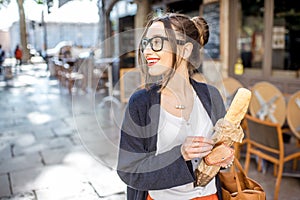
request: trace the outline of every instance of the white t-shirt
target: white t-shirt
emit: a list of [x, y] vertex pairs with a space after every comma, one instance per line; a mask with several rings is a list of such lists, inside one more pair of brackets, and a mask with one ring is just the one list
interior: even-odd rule
[[[157, 148], [156, 154], [160, 154], [170, 150], [174, 147], [182, 144], [187, 136], [201, 136], [210, 138], [212, 135], [212, 131], [213, 125], [210, 118], [207, 113], [196, 93], [194, 91], [194, 101], [193, 108], [190, 115], [190, 119], [186, 120], [184, 118], [175, 116], [169, 113], [161, 107], [160, 120], [158, 129], [158, 133]], [[215, 183], [215, 178], [213, 178], [206, 186], [202, 187], [194, 187], [193, 183], [162, 190], [150, 190], [149, 195], [155, 200], [163, 200], [167, 199], [178, 200], [188, 199], [215, 194], [217, 191]], [[193, 169], [195, 170], [202, 158], [192, 159]]]

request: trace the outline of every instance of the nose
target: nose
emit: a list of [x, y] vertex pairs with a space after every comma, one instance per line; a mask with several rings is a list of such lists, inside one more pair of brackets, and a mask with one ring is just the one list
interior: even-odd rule
[[145, 54], [147, 54], [152, 53], [152, 49], [150, 45], [150, 43], [148, 43], [145, 48], [143, 52]]

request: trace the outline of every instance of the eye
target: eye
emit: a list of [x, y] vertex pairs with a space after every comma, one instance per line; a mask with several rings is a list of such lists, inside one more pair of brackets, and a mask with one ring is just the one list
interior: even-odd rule
[[157, 46], [161, 44], [161, 38], [153, 38], [152, 43], [153, 45]]

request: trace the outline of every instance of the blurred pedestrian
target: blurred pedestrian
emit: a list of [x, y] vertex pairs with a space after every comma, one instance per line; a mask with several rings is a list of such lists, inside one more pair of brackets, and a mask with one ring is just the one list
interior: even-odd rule
[[23, 54], [21, 49], [18, 44], [17, 46], [16, 44], [16, 47], [14, 53], [16, 60], [16, 66], [21, 66], [22, 64], [22, 56]]

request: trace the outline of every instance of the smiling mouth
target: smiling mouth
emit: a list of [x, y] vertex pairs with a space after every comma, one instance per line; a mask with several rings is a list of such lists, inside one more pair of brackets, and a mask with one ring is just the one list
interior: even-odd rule
[[158, 59], [154, 58], [156, 59], [147, 59], [147, 63], [149, 67], [154, 65], [160, 60]]

